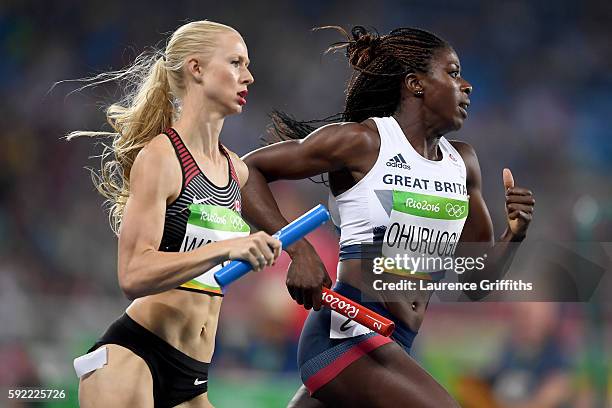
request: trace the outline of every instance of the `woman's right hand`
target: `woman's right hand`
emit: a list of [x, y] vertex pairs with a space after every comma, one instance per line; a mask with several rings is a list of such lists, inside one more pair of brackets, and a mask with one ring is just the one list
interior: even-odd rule
[[259, 271], [266, 266], [271, 266], [280, 255], [282, 251], [282, 243], [277, 239], [272, 237], [263, 231], [259, 231], [246, 237], [227, 240], [222, 243], [228, 246], [228, 258], [231, 260], [239, 259], [249, 262], [252, 266], [254, 271]]
[[286, 284], [290, 295], [298, 304], [303, 305], [306, 310], [313, 309], [319, 311], [322, 305], [322, 287], [331, 288], [332, 282], [322, 261], [313, 247], [305, 240], [301, 240], [294, 244], [288, 252], [291, 258], [291, 262], [287, 273]]

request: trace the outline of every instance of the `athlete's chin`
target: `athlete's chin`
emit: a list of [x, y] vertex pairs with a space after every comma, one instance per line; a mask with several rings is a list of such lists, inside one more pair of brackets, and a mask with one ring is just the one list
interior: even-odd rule
[[242, 113], [243, 108], [241, 105], [237, 104], [234, 105], [229, 107], [228, 108], [226, 111], [226, 116], [228, 116]]
[[457, 117], [453, 122], [453, 127], [452, 131], [457, 131], [461, 129], [464, 123], [464, 118], [460, 117]]

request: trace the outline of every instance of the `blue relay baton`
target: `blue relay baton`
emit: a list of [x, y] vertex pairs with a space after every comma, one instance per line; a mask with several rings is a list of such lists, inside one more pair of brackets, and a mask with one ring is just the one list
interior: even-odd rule
[[[328, 210], [320, 204], [284, 227], [272, 236], [281, 241], [283, 248], [288, 247], [329, 220], [330, 216]], [[252, 266], [249, 262], [241, 260], [234, 260], [214, 273], [214, 277], [223, 290], [227, 286], [247, 273], [252, 270]]]

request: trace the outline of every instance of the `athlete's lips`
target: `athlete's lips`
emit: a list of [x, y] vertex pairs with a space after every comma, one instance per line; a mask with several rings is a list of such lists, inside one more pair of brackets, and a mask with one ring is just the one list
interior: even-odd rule
[[246, 98], [248, 94], [248, 89], [247, 91], [246, 89], [242, 91], [237, 93], [237, 94], [239, 97], [239, 104], [242, 106], [246, 104]]
[[461, 112], [465, 119], [468, 116], [467, 111], [468, 108], [470, 104], [470, 103], [469, 99], [468, 101], [462, 102], [458, 105]]

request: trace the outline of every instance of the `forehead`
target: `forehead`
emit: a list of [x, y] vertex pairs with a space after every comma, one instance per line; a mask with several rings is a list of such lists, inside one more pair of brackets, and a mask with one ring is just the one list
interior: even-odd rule
[[450, 65], [455, 65], [460, 67], [460, 63], [459, 58], [457, 54], [454, 49], [448, 47], [437, 50], [435, 53], [431, 61], [431, 67], [446, 67]]
[[216, 42], [217, 44], [217, 51], [224, 54], [235, 54], [246, 57], [248, 56], [248, 51], [245, 43], [243, 39], [239, 34], [232, 32], [228, 32], [219, 34]]

